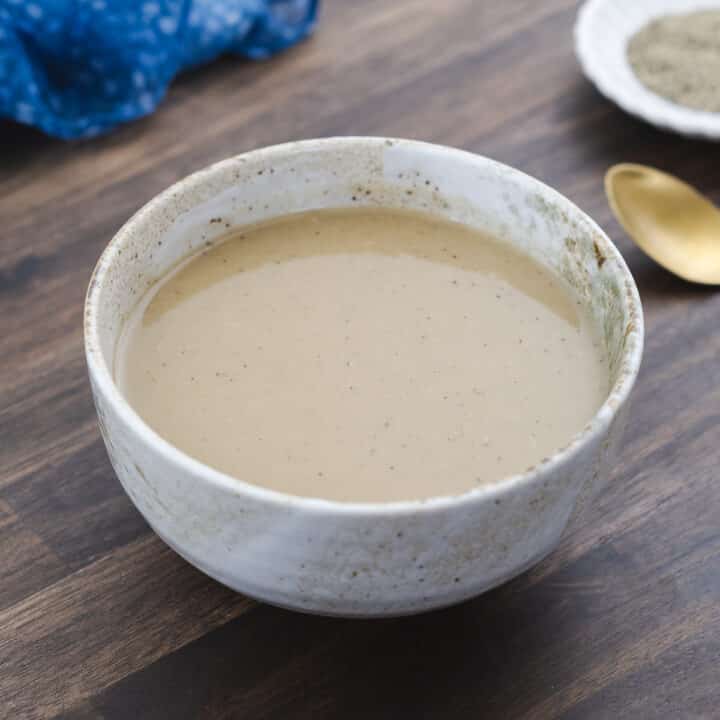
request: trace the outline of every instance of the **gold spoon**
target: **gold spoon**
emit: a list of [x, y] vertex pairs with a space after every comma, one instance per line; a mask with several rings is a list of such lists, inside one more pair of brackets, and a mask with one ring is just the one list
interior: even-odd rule
[[690, 185], [673, 176], [644, 165], [624, 163], [610, 167], [605, 177], [605, 189], [612, 210], [629, 235], [644, 252], [669, 271], [686, 280], [697, 283], [712, 285], [720, 284], [720, 210]]

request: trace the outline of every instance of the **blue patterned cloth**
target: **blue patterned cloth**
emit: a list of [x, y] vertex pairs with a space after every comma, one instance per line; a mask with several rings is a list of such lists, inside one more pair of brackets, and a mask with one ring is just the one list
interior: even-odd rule
[[119, 124], [152, 112], [162, 99], [171, 80], [182, 69], [210, 61], [223, 52], [235, 52], [250, 58], [263, 58], [291, 46], [311, 32], [315, 22], [318, 0], [0, 0], [0, 115], [36, 127], [51, 135], [67, 139], [93, 136], [109, 130]]

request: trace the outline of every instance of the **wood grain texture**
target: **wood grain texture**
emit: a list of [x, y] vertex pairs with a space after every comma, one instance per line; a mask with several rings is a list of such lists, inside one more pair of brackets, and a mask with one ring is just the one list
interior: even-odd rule
[[[601, 98], [582, 77], [572, 54], [573, 0], [452, 0], [430, 3], [420, 0], [328, 0], [315, 38], [282, 56], [261, 64], [227, 58], [180, 78], [157, 114], [97, 140], [65, 145], [13, 124], [0, 127], [0, 718], [115, 720], [127, 718], [503, 718], [716, 718], [720, 700], [720, 294], [675, 280], [635, 249], [612, 218], [602, 191], [602, 173], [614, 161], [646, 162], [680, 175], [720, 202], [720, 164], [717, 146], [663, 134], [625, 115]], [[625, 449], [609, 488], [548, 559], [520, 578], [461, 607], [406, 620], [366, 622], [305, 617], [252, 603], [211, 581], [174, 555], [154, 536], [120, 489], [102, 449], [86, 380], [80, 327], [83, 296], [94, 263], [110, 237], [135, 210], [174, 180], [209, 163], [259, 145], [334, 134], [371, 134], [418, 138], [455, 145], [510, 163], [560, 189], [600, 222], [618, 244], [637, 279], [647, 315], [647, 353], [637, 388]]]

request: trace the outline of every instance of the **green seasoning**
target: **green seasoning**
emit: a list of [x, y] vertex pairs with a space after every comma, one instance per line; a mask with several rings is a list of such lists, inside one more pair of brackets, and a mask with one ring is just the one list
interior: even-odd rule
[[644, 85], [657, 94], [678, 104], [694, 109], [720, 113], [720, 10], [665, 16], [648, 24], [631, 38], [627, 49], [628, 59], [635, 74]]

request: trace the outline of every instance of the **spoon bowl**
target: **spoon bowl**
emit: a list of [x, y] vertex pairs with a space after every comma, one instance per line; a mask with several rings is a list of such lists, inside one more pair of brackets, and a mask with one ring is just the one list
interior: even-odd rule
[[648, 255], [667, 270], [690, 282], [711, 285], [720, 285], [720, 210], [690, 185], [669, 174], [644, 165], [625, 163], [611, 167], [605, 177], [605, 189], [611, 207], [616, 217], [636, 244]]

